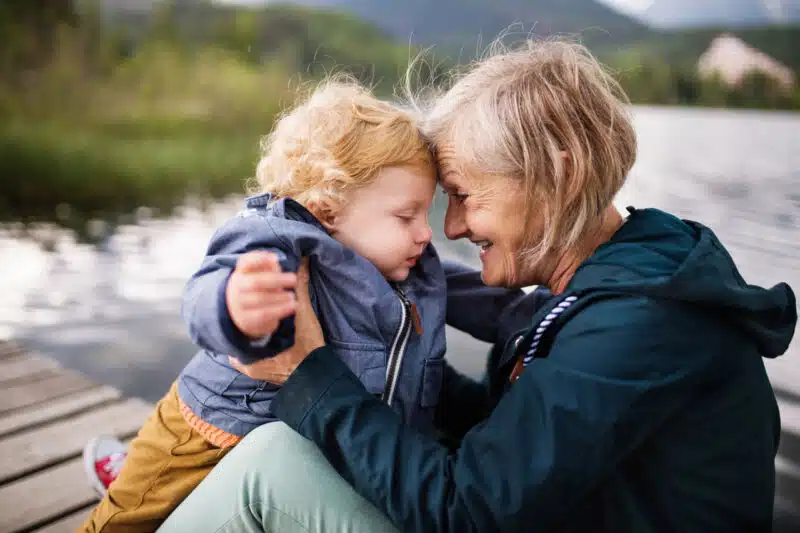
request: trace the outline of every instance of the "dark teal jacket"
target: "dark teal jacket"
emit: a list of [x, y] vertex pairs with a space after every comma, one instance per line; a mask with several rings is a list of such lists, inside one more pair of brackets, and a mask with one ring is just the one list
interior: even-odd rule
[[[491, 350], [486, 384], [473, 382], [447, 367], [438, 416], [440, 427], [459, 441], [451, 448], [403, 424], [393, 412], [373, 397], [327, 346], [316, 351], [301, 364], [276, 397], [276, 415], [319, 446], [336, 470], [406, 532], [514, 532], [518, 531], [633, 532], [726, 532], [771, 530], [775, 456], [780, 432], [779, 412], [761, 357], [777, 357], [787, 349], [797, 320], [795, 296], [785, 283], [768, 290], [745, 283], [725, 249], [709, 229], [656, 210], [633, 211], [624, 226], [580, 267], [564, 292], [530, 317], [530, 328], [517, 344], [513, 338]], [[544, 317], [552, 314], [553, 304], [573, 295], [577, 301], [554, 319], [538, 343], [536, 356], [512, 386], [507, 379], [518, 358], [526, 354]]]

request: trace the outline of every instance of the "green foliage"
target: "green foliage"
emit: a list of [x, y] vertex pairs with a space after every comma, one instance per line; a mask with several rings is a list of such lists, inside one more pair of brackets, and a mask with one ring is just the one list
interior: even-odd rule
[[777, 26], [758, 28], [745, 28], [733, 30], [722, 28], [708, 28], [672, 31], [649, 32], [643, 38], [631, 40], [618, 40], [612, 43], [605, 43], [596, 47], [595, 52], [613, 61], [616, 56], [633, 55], [645, 61], [658, 60], [683, 68], [693, 68], [702, 53], [707, 50], [713, 39], [723, 33], [733, 34], [751, 46], [756, 48], [796, 71], [800, 69], [800, 25]]
[[7, 1], [0, 3], [0, 30], [3, 36], [3, 44], [0, 48], [0, 74], [6, 79], [18, 72], [37, 67], [47, 63], [54, 51], [54, 36], [60, 26], [76, 24], [77, 16], [70, 0], [31, 0], [23, 2]]
[[257, 65], [267, 61], [281, 60], [288, 68], [316, 79], [330, 71], [347, 71], [384, 94], [389, 94], [399, 77], [404, 71], [413, 50], [395, 43], [375, 28], [343, 12], [314, 10], [294, 5], [270, 5], [266, 8], [247, 10], [221, 10], [214, 22], [210, 41], [229, 50], [250, 64]]
[[794, 87], [788, 88], [782, 86], [772, 78], [760, 72], [749, 73], [737, 86], [729, 86], [719, 76], [701, 77], [694, 67], [675, 66], [655, 58], [632, 55], [617, 55], [614, 60], [614, 65], [619, 80], [632, 102], [644, 104], [701, 106], [716, 107], [800, 110], [798, 106], [800, 91], [800, 74], [796, 74]]

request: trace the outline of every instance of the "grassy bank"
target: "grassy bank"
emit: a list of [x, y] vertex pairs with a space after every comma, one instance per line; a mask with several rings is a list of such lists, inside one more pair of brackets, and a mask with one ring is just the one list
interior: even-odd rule
[[232, 192], [243, 192], [246, 178], [252, 176], [257, 154], [258, 133], [216, 133], [198, 125], [197, 130], [169, 136], [144, 136], [134, 128], [90, 127], [58, 122], [29, 122], [18, 120], [0, 126], [0, 214], [0, 218], [8, 220], [53, 219], [56, 206], [67, 203], [79, 217], [104, 216], [127, 212], [145, 205], [167, 210], [188, 195], [219, 196]]

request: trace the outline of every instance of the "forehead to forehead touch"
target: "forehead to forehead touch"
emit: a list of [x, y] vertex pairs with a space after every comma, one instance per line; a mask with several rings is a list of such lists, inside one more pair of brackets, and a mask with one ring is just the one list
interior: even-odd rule
[[436, 163], [438, 170], [438, 179], [441, 184], [445, 185], [454, 179], [454, 174], [459, 172], [460, 166], [454, 146], [451, 143], [445, 142], [436, 147]]

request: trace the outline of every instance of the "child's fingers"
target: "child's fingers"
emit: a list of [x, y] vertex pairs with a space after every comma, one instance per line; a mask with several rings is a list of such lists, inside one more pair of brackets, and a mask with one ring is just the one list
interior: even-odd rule
[[272, 291], [246, 292], [241, 294], [238, 298], [238, 304], [242, 309], [247, 310], [258, 309], [263, 307], [287, 304], [295, 300], [295, 296], [291, 291], [283, 290]]
[[248, 310], [244, 312], [243, 318], [245, 323], [251, 325], [251, 329], [261, 331], [272, 331], [280, 320], [294, 314], [296, 307], [295, 301], [285, 303], [266, 306], [261, 308]]
[[279, 290], [293, 289], [296, 285], [297, 281], [297, 277], [295, 273], [290, 272], [286, 273], [264, 272], [249, 273], [242, 276], [240, 281], [242, 291], [249, 292], [269, 292]]
[[282, 319], [292, 315], [296, 309], [296, 304], [294, 300], [290, 301], [290, 302], [272, 306], [255, 312], [259, 313], [262, 320], [272, 320], [279, 321]]
[[242, 272], [280, 272], [281, 268], [276, 254], [265, 251], [253, 251], [245, 254], [237, 259], [236, 269]]

